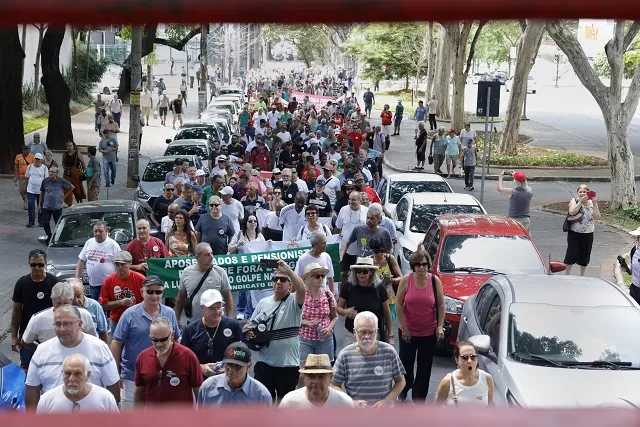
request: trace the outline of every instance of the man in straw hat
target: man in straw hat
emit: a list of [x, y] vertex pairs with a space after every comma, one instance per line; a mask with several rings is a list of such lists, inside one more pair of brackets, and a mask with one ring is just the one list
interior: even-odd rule
[[299, 372], [303, 374], [304, 386], [288, 393], [281, 402], [279, 407], [284, 408], [302, 408], [325, 407], [343, 407], [354, 408], [354, 404], [351, 398], [345, 393], [337, 389], [330, 386], [334, 370], [331, 365], [328, 354], [308, 354], [305, 365]]

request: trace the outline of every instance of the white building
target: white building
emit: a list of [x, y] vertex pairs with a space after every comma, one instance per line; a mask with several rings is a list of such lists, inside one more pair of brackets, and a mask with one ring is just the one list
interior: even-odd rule
[[[25, 57], [23, 79], [23, 85], [34, 84], [35, 62], [38, 47], [39, 33], [38, 29], [31, 23], [26, 26], [24, 45]], [[72, 60], [72, 49], [71, 30], [68, 25], [60, 52], [60, 69], [63, 74], [70, 68]], [[21, 42], [23, 37], [23, 26], [19, 24], [18, 31]], [[42, 76], [42, 68], [39, 64], [39, 70], [40, 79]]]

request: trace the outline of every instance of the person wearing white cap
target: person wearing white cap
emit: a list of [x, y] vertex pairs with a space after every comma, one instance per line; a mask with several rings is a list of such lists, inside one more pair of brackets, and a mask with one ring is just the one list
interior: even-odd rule
[[624, 257], [619, 255], [617, 258], [621, 266], [628, 274], [632, 276], [632, 282], [629, 288], [629, 295], [640, 305], [640, 251], [636, 250], [640, 247], [640, 226], [635, 230], [628, 233], [635, 237], [636, 244], [631, 248], [630, 255], [630, 259], [631, 267], [628, 266]]
[[222, 176], [226, 175], [226, 171], [227, 161], [228, 159], [226, 155], [222, 154], [222, 155], [217, 156], [215, 160], [216, 164], [215, 165], [211, 170], [211, 175], [213, 176], [218, 175]]
[[223, 202], [221, 208], [222, 214], [225, 215], [231, 219], [235, 231], [234, 234], [240, 230], [240, 221], [244, 220], [245, 213], [243, 204], [238, 200], [233, 197], [234, 192], [233, 188], [229, 186], [226, 186], [220, 190], [221, 197]]
[[[39, 205], [39, 198], [42, 181], [48, 176], [48, 168], [43, 163], [44, 156], [40, 153], [36, 153], [34, 156], [34, 162], [28, 165], [25, 174], [26, 179], [28, 180], [26, 190], [28, 217], [28, 222], [27, 227], [32, 227], [35, 225], [36, 203]], [[41, 225], [41, 214], [38, 209], [38, 224]]]
[[222, 294], [216, 289], [208, 289], [200, 295], [199, 303], [202, 316], [187, 325], [184, 329], [181, 344], [192, 350], [198, 358], [204, 376], [208, 377], [222, 373], [222, 368], [219, 364], [224, 357], [224, 352], [228, 345], [244, 339], [241, 325], [238, 320], [224, 315], [225, 305]]
[[207, 184], [206, 180], [207, 174], [202, 169], [198, 169], [195, 174], [196, 180], [196, 184], [199, 186], [204, 188]]

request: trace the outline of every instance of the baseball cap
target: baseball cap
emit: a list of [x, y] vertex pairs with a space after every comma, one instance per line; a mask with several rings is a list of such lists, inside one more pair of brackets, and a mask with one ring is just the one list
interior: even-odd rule
[[355, 186], [355, 184], [354, 180], [350, 179], [346, 180], [344, 185], [347, 186]]
[[197, 185], [196, 185], [192, 187], [192, 191], [199, 195], [203, 194], [203, 188], [201, 186]]
[[154, 285], [158, 285], [163, 286], [163, 283], [161, 279], [156, 275], [151, 275], [149, 276], [148, 276], [143, 280], [142, 287], [146, 287]]
[[516, 171], [512, 176], [515, 181], [522, 182], [526, 181], [526, 175], [521, 171]]
[[272, 174], [280, 174], [281, 172], [282, 171], [278, 168], [274, 168], [272, 171]]
[[242, 342], [236, 342], [231, 344], [225, 349], [224, 356], [222, 363], [228, 363], [235, 364], [241, 366], [247, 366], [251, 361], [251, 352], [246, 344]]
[[231, 186], [225, 186], [224, 188], [220, 190], [220, 194], [225, 195], [233, 195], [234, 191]]
[[321, 178], [318, 178], [316, 181], [316, 185], [322, 185], [324, 186], [326, 182], [325, 179]]
[[118, 251], [113, 257], [113, 262], [116, 263], [131, 263], [132, 261], [132, 255], [127, 251]]
[[351, 164], [357, 166], [362, 166], [363, 164], [362, 160], [359, 158], [354, 158]]
[[44, 158], [44, 156], [40, 153], [36, 153], [34, 156], [35, 159], [38, 159], [43, 160]]
[[221, 161], [227, 161], [227, 157], [224, 155], [220, 155], [216, 158], [216, 162]]
[[331, 164], [327, 162], [323, 167], [324, 170], [330, 171], [334, 171], [335, 169], [335, 167]]
[[222, 303], [223, 299], [221, 294], [219, 290], [213, 289], [208, 289], [201, 294], [200, 300], [200, 304], [206, 307], [210, 307], [214, 304], [219, 302]]
[[206, 176], [207, 174], [202, 169], [198, 169], [195, 174], [196, 177], [201, 176]]
[[338, 144], [337, 146], [337, 143], [331, 143], [330, 146], [330, 148], [337, 148]]

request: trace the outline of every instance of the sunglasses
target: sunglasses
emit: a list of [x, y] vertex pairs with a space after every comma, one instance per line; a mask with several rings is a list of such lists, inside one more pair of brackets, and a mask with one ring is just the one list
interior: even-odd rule
[[459, 357], [462, 359], [466, 361], [472, 360], [476, 360], [478, 356], [477, 354], [470, 354], [468, 355], [460, 355]]
[[42, 268], [46, 266], [45, 265], [44, 263], [30, 263], [30, 266], [33, 267], [38, 267]]
[[272, 280], [274, 282], [278, 282], [285, 283], [289, 282], [290, 279], [287, 277], [283, 277], [279, 276], [277, 277], [273, 277]]
[[169, 192], [174, 191], [175, 191], [175, 188], [165, 188], [165, 191], [171, 191]]
[[283, 193], [278, 191], [277, 192], [273, 192], [274, 195], [280, 195]]
[[421, 263], [417, 263], [413, 265], [416, 267], [428, 267], [429, 265], [429, 263], [425, 262]]
[[211, 207], [219, 207], [220, 205], [221, 204], [213, 203], [208, 205]]
[[323, 280], [326, 276], [327, 275], [321, 274], [316, 274], [311, 276], [314, 277], [312, 278]]
[[356, 269], [355, 272], [355, 274], [369, 274], [370, 270], [368, 269]]
[[257, 220], [249, 220], [246, 222], [251, 223], [257, 223]]
[[153, 290], [147, 289], [146, 292], [149, 295], [162, 295], [163, 291], [164, 290]]
[[166, 342], [171, 336], [170, 334], [169, 336], [162, 338], [158, 338], [150, 337], [151, 341], [154, 342]]

